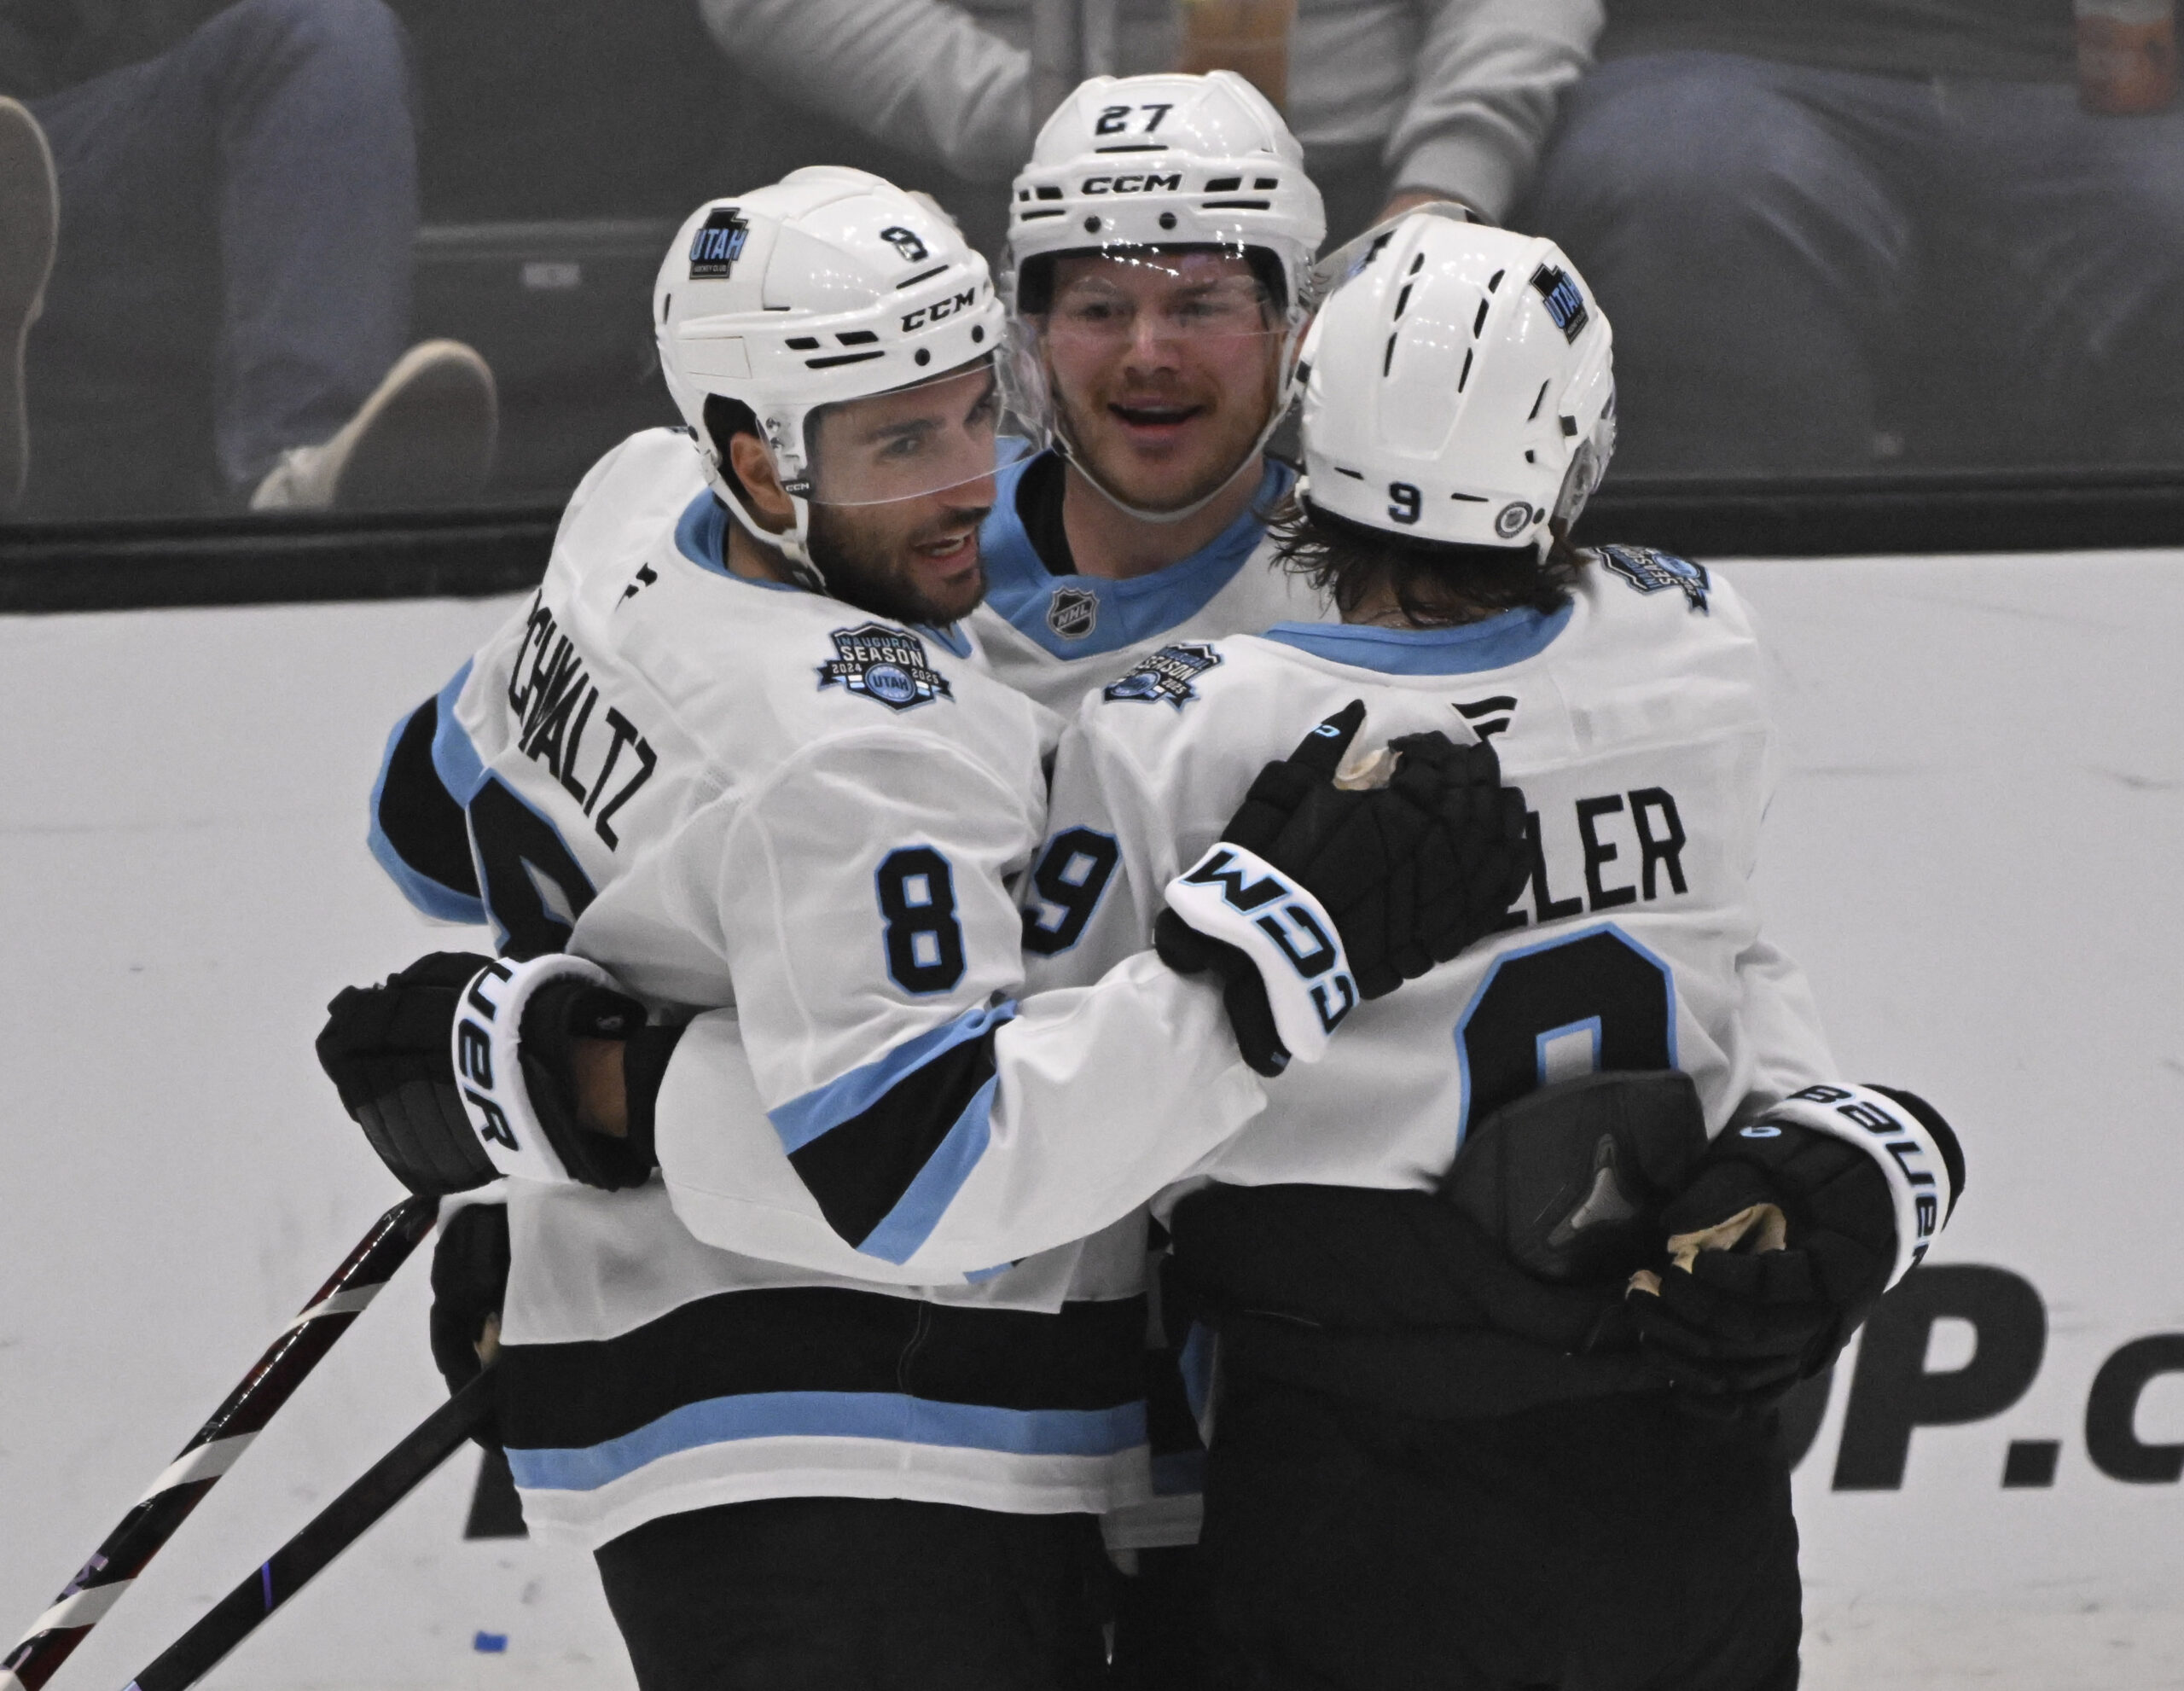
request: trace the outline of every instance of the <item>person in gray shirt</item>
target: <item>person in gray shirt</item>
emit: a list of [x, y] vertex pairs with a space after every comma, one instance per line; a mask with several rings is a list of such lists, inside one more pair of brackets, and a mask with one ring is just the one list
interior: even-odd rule
[[[1385, 215], [1429, 198], [1459, 200], [1488, 220], [1501, 221], [1522, 190], [1554, 117], [1558, 96], [1580, 76], [1600, 20], [1600, 0], [1299, 0], [1288, 49], [1286, 118], [1306, 149], [1307, 169], [1327, 200], [1331, 237], [1339, 241]], [[1027, 158], [1043, 111], [1035, 111], [1030, 0], [699, 0], [713, 36], [754, 84], [967, 183], [1004, 184]], [[1125, 75], [1175, 68], [1181, 47], [1176, 0], [1114, 0], [1114, 62], [1082, 67]]]

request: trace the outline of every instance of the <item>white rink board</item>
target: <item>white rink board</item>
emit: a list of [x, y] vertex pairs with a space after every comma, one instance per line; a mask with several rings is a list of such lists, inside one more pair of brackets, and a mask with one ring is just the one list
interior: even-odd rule
[[[1809, 968], [1846, 1072], [1925, 1090], [1960, 1124], [1971, 1149], [1970, 1196], [1935, 1260], [1987, 1265], [2030, 1283], [2046, 1312], [2046, 1354], [2021, 1398], [1978, 1421], [1916, 1429], [1898, 1486], [1840, 1491], [1831, 1485], [1853, 1372], [1847, 1358], [1797, 1486], [1809, 1590], [1808, 1687], [2147, 1688], [2184, 1684], [2184, 1485], [2113, 1479], [2088, 1457], [2085, 1406], [2096, 1370], [2128, 1340], [2184, 1331], [2184, 1242], [2164, 1220], [2184, 1197], [2175, 1120], [2184, 1101], [2184, 555], [2106, 555], [1751, 563], [1729, 567], [1779, 656], [1788, 770], [1769, 828], [1765, 887], [1774, 933]], [[397, 1190], [341, 1113], [310, 1054], [324, 1002], [337, 988], [472, 936], [415, 919], [363, 851], [363, 800], [389, 724], [444, 679], [514, 600], [0, 619], [0, 1650], [34, 1616]], [[630, 1676], [585, 1560], [518, 1541], [462, 1540], [475, 1458], [466, 1452], [209, 1679], [228, 1688], [627, 1687]], [[439, 1399], [424, 1342], [421, 1257], [344, 1341], [56, 1682], [118, 1686]], [[2142, 1444], [2184, 1443], [2184, 1373], [2147, 1384], [2135, 1422]], [[2059, 1444], [2052, 1485], [2003, 1488], [2013, 1441]], [[1924, 1362], [1936, 1374], [1966, 1363], [1970, 1328], [1942, 1322]], [[507, 1636], [504, 1654], [473, 1650], [479, 1631]]]

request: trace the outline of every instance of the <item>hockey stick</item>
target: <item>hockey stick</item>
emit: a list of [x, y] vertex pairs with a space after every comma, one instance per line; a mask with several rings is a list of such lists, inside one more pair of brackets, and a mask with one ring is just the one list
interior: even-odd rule
[[431, 1474], [492, 1415], [492, 1370], [490, 1366], [407, 1436], [136, 1676], [125, 1691], [184, 1691], [220, 1661], [270, 1615]]
[[434, 1199], [412, 1196], [387, 1211], [128, 1513], [0, 1665], [0, 1691], [39, 1691], [212, 1488], [282, 1407], [431, 1229], [439, 1207]]

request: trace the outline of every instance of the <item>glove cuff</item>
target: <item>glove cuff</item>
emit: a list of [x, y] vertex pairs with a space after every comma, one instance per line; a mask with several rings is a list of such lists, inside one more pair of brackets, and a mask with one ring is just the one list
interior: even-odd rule
[[526, 1088], [520, 1055], [520, 1032], [526, 1008], [537, 991], [555, 982], [569, 981], [613, 990], [613, 979], [595, 963], [566, 954], [549, 954], [522, 963], [490, 962], [473, 977], [459, 998], [452, 1033], [453, 1066], [466, 1114], [497, 1172], [505, 1177], [561, 1184], [575, 1183], [572, 1176], [540, 1119]]
[[1864, 1086], [1815, 1084], [1770, 1107], [1753, 1126], [1773, 1121], [1797, 1125], [1858, 1145], [1874, 1159], [1888, 1181], [1896, 1217], [1896, 1256], [1886, 1285], [1891, 1288], [1923, 1259], [1954, 1206], [1956, 1189], [1951, 1165], [1936, 1136], [1920, 1116], [1878, 1090]]
[[1167, 885], [1165, 902], [1182, 921], [1199, 933], [1233, 945], [1250, 960], [1261, 978], [1281, 1043], [1295, 1061], [1309, 1063], [1323, 1057], [1333, 1032], [1358, 1002], [1359, 995], [1335, 921], [1311, 892], [1252, 851], [1227, 841], [1217, 841], [1198, 862]]

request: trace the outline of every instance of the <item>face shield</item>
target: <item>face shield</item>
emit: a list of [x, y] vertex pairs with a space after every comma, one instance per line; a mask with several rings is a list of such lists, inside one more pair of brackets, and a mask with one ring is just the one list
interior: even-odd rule
[[[1107, 499], [1141, 520], [1171, 523], [1202, 509], [1254, 461], [1286, 410], [1287, 367], [1295, 326], [1243, 249], [1215, 246], [1165, 248], [1118, 245], [1056, 255], [1039, 291], [1038, 311], [1019, 310], [1013, 323], [1010, 404], [1034, 439], [1063, 451]], [[1172, 485], [1152, 486], [1160, 477], [1130, 468], [1138, 453], [1159, 455]]]
[[1317, 261], [1311, 272], [1310, 303], [1316, 308], [1336, 288], [1363, 271], [1391, 241], [1400, 225], [1420, 216], [1467, 224], [1475, 221], [1466, 208], [1451, 201], [1432, 201], [1374, 226]]
[[1023, 454], [1024, 443], [997, 435], [1000, 404], [991, 360], [985, 359], [917, 384], [813, 408], [803, 422], [804, 473], [785, 480], [788, 492], [817, 507], [862, 508], [945, 498], [960, 491], [964, 504], [991, 503], [991, 479], [1000, 467]]

